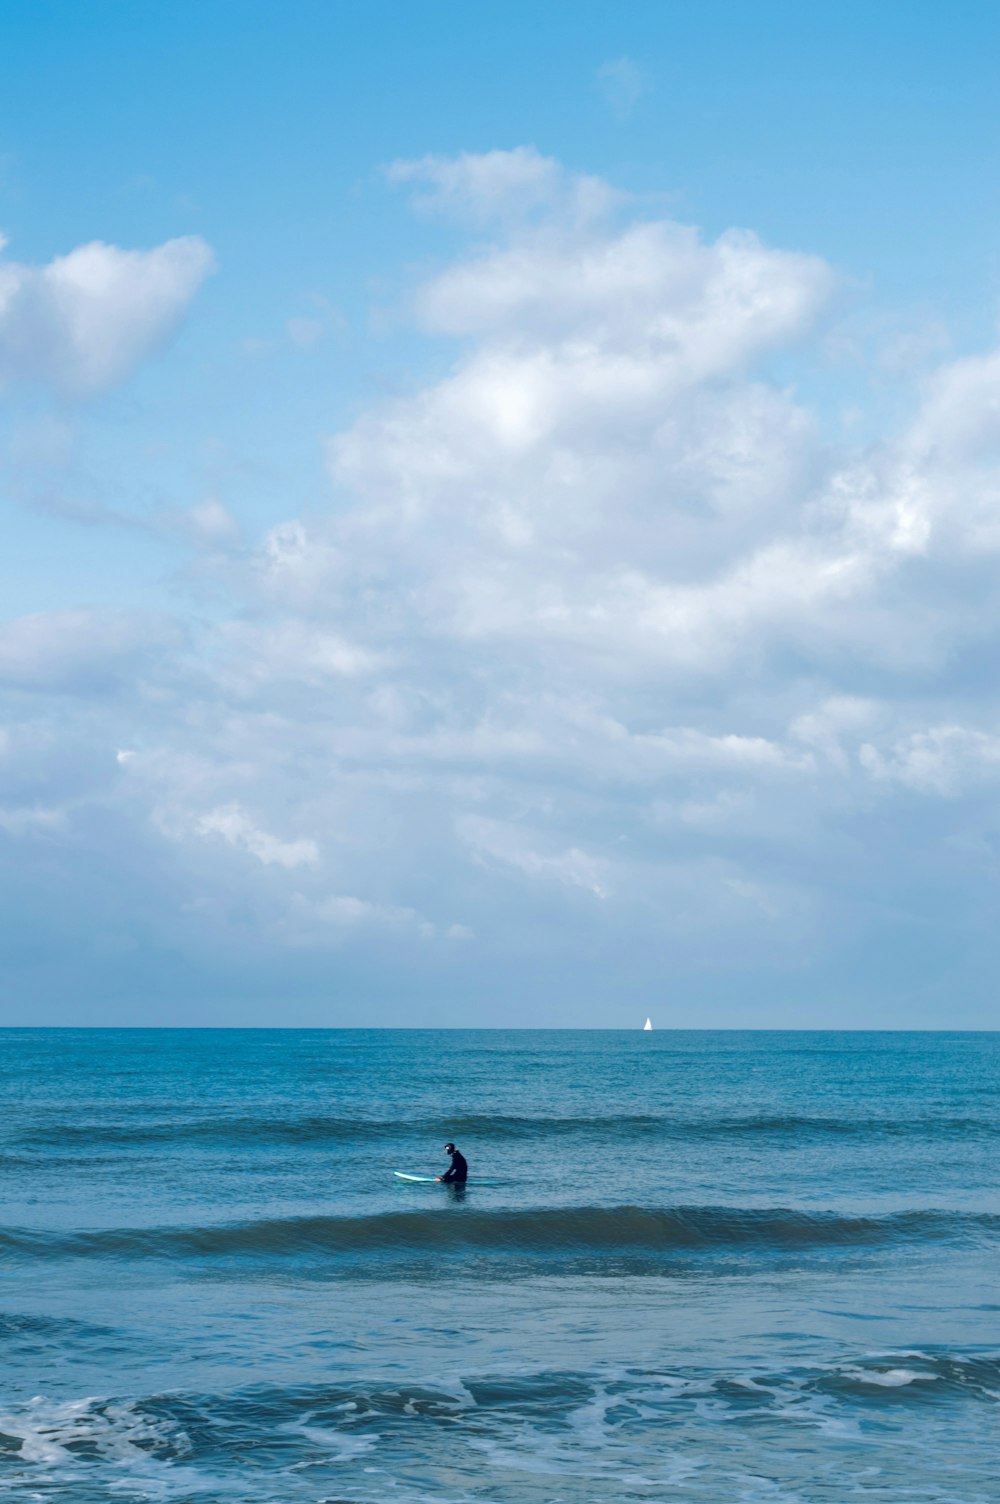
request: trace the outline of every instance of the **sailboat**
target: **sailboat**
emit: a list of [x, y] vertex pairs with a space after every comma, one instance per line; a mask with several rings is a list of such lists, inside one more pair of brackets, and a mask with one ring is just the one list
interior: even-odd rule
[[643, 1031], [652, 1031], [653, 1027], [651, 1019], [648, 1015], [643, 1026]]

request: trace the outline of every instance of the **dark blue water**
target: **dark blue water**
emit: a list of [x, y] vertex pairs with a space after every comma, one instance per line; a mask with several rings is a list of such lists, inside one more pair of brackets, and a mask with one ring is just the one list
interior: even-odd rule
[[[2, 1220], [0, 1224], [0, 1487], [14, 1500], [368, 1504], [372, 1501], [566, 1501], [915, 1501], [995, 1504], [1000, 1403], [1000, 1035], [679, 1032], [163, 1031], [8, 1031], [0, 1033]], [[391, 1171], [441, 1172], [445, 1139], [455, 1139], [489, 1187], [404, 1186]]]

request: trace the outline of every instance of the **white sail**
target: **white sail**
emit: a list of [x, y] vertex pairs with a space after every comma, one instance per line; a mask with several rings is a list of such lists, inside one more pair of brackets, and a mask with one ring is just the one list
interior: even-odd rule
[[648, 1016], [643, 1027], [643, 1031], [651, 1031], [653, 1027], [650, 1016], [649, 1018]]

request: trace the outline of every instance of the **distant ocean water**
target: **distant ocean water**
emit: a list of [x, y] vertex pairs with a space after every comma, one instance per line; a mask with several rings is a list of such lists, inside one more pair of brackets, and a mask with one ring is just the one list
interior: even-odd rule
[[[0, 1031], [0, 1490], [13, 1500], [253, 1504], [472, 1504], [659, 1504], [822, 1504], [831, 1500], [997, 1504], [1000, 1424], [1000, 1034], [510, 1031]], [[439, 1174], [448, 1137], [494, 1185], [452, 1189], [395, 1182], [393, 1169]]]

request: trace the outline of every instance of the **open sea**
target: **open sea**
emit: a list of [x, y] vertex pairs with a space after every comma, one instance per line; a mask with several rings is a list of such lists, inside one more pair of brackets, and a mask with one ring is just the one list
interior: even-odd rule
[[[1000, 1035], [967, 1033], [17, 1030], [0, 1031], [0, 1491], [12, 1501], [321, 1504], [501, 1501], [505, 1504], [825, 1504], [997, 1504], [1000, 1494]], [[467, 1154], [473, 1180], [466, 1190], [395, 1182], [392, 1170], [441, 1174], [447, 1138]]]

